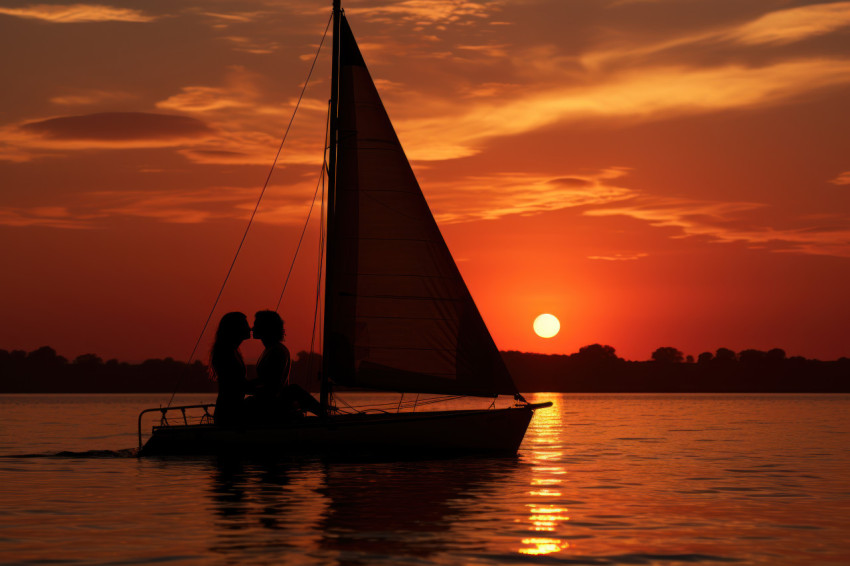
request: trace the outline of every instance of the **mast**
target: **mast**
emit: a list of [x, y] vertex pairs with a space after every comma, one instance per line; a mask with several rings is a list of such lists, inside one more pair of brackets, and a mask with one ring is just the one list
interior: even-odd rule
[[335, 197], [337, 174], [338, 116], [340, 28], [341, 14], [341, 0], [333, 0], [333, 27], [331, 92], [329, 106], [329, 130], [328, 191], [325, 261], [325, 300], [323, 334], [323, 360], [321, 376], [320, 402], [324, 412], [328, 409], [330, 388], [329, 379], [329, 359], [328, 355], [329, 333], [332, 327], [328, 320], [332, 315], [332, 311], [327, 283], [331, 276], [332, 264], [330, 260], [334, 239], [331, 233], [334, 229]]

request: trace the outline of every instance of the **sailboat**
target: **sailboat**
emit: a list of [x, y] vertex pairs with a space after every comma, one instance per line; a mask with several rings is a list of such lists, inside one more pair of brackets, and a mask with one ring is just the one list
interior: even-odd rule
[[[148, 409], [139, 415], [139, 442], [141, 455], [238, 452], [287, 455], [292, 453], [414, 455], [516, 454], [535, 411], [552, 403], [529, 404], [518, 391], [446, 245], [393, 128], [341, 6], [333, 0], [333, 50], [330, 107], [323, 344], [320, 402], [325, 409], [332, 408], [333, 387], [340, 386], [386, 392], [484, 397], [513, 396], [515, 405], [507, 408], [382, 413], [364, 412], [300, 418], [286, 423], [218, 426], [204, 405]], [[142, 416], [161, 411], [160, 425], [153, 427], [150, 438], [142, 445]], [[190, 422], [186, 415], [191, 409], [204, 409], [199, 423]]]

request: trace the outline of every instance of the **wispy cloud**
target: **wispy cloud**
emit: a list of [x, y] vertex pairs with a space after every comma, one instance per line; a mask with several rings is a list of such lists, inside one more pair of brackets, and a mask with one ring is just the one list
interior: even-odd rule
[[[270, 165], [296, 101], [292, 99], [286, 104], [265, 101], [263, 91], [255, 86], [252, 75], [241, 69], [230, 69], [225, 86], [194, 85], [183, 87], [176, 93], [156, 103], [155, 108], [164, 112], [115, 112], [57, 116], [0, 127], [0, 160], [25, 161], [46, 152], [97, 149], [127, 149], [173, 147], [193, 162], [207, 164], [247, 164]], [[305, 131], [315, 132], [315, 136], [296, 136], [289, 139], [279, 163], [298, 164], [321, 163], [323, 133], [327, 104], [324, 100], [304, 98], [301, 102], [297, 126]], [[115, 97], [114, 93], [94, 91], [75, 93], [53, 98], [54, 103], [66, 105], [84, 105], [97, 98]]]
[[249, 100], [245, 100], [244, 91], [240, 93], [231, 89], [205, 86], [188, 86], [182, 88], [180, 93], [171, 96], [166, 99], [156, 103], [156, 107], [162, 109], [183, 112], [200, 113], [230, 108], [246, 107], [250, 104]]
[[66, 207], [53, 206], [51, 207], [34, 207], [30, 208], [10, 207], [0, 207], [0, 226], [23, 227], [42, 227], [62, 229], [88, 229], [93, 227], [94, 215], [80, 215], [74, 214]]
[[76, 90], [57, 95], [50, 98], [50, 103], [60, 106], [82, 106], [95, 105], [107, 102], [125, 101], [134, 97], [130, 93], [121, 91], [89, 90]]
[[481, 55], [494, 58], [502, 58], [507, 56], [508, 52], [508, 46], [495, 44], [493, 45], [483, 44], [485, 45], [460, 45], [455, 48], [461, 51], [466, 51], [474, 53], [479, 60]]
[[[618, 185], [617, 180], [629, 173], [626, 168], [613, 167], [598, 172], [560, 177], [516, 173], [464, 178], [456, 182], [428, 184], [427, 196], [439, 223], [444, 224], [496, 219], [511, 215], [528, 215], [568, 208], [611, 206], [636, 197], [636, 192]], [[90, 192], [82, 195], [73, 205], [59, 204], [29, 208], [0, 208], [0, 225], [81, 228], [95, 227], [112, 218], [134, 217], [169, 223], [194, 224], [218, 220], [247, 218], [256, 202], [258, 188], [217, 186], [203, 189], [114, 190]], [[270, 186], [258, 212], [257, 221], [278, 224], [297, 224], [304, 221], [318, 177], [318, 170], [315, 175], [309, 174], [290, 184]]]
[[746, 44], [786, 44], [829, 33], [850, 25], [850, 2], [834, 2], [803, 6], [772, 12], [729, 32], [725, 36], [735, 41]]
[[594, 260], [609, 261], [632, 261], [644, 258], [649, 256], [649, 254], [641, 252], [639, 253], [623, 254], [619, 253], [611, 255], [600, 255], [588, 256], [588, 259]]
[[673, 228], [679, 233], [676, 237], [702, 237], [714, 243], [742, 243], [751, 248], [779, 252], [850, 257], [850, 216], [833, 218], [831, 224], [826, 224], [821, 220], [802, 218], [795, 219], [796, 226], [778, 228], [755, 221], [752, 212], [766, 209], [765, 204], [742, 202], [717, 202], [672, 198], [643, 196], [623, 206], [604, 207], [583, 211], [587, 216], [625, 216], [645, 221], [654, 227]]
[[465, 107], [462, 114], [452, 114], [455, 107], [447, 101], [438, 101], [422, 112], [432, 113], [438, 117], [398, 120], [398, 128], [411, 158], [425, 160], [451, 159], [475, 154], [488, 139], [524, 133], [559, 123], [591, 119], [612, 119], [645, 120], [777, 104], [809, 92], [833, 86], [850, 84], [850, 60], [818, 59], [803, 59], [758, 67], [731, 65], [710, 68], [668, 67], [634, 70], [615, 74], [593, 85], [552, 88], [544, 91], [518, 93], [513, 99], [483, 103]]
[[626, 168], [613, 167], [596, 173], [557, 178], [550, 176], [521, 173], [508, 173], [486, 176], [474, 176], [454, 180], [450, 183], [429, 183], [427, 195], [437, 218], [441, 223], [452, 223], [495, 219], [510, 215], [526, 215], [577, 207], [602, 205], [625, 200], [635, 196], [636, 192], [618, 185], [615, 181], [628, 173]]
[[441, 25], [462, 23], [471, 19], [476, 20], [488, 17], [490, 13], [500, 8], [505, 3], [499, 0], [483, 1], [459, 0], [405, 0], [398, 2], [360, 8], [347, 8], [348, 13], [361, 15], [371, 20], [378, 20], [396, 24], [400, 21], [410, 22], [420, 25]]
[[109, 216], [131, 216], [147, 218], [170, 223], [193, 224], [215, 219], [228, 218], [233, 217], [233, 210], [239, 205], [250, 201], [250, 190], [216, 187], [214, 188], [192, 191], [104, 191], [92, 193], [93, 197], [103, 204], [101, 212]]
[[[241, 187], [212, 187], [197, 190], [125, 191], [103, 191], [91, 194], [101, 205], [98, 213], [110, 216], [135, 216], [170, 223], [194, 224], [215, 220], [246, 220], [255, 206], [260, 187], [249, 188]], [[312, 194], [309, 181], [286, 186], [270, 186], [258, 212], [256, 221], [274, 224], [299, 224], [303, 222], [310, 207], [310, 199], [304, 196]]]
[[[259, 187], [250, 188], [220, 186], [194, 190], [171, 189], [167, 190], [120, 190], [96, 191], [78, 195], [74, 204], [28, 207], [0, 207], [0, 225], [19, 227], [47, 227], [61, 229], [94, 229], [109, 225], [110, 221], [131, 217], [172, 224], [198, 224], [211, 221], [232, 220], [246, 220], [250, 215], [259, 194]], [[271, 224], [302, 224], [307, 216], [315, 184], [305, 181], [285, 186], [270, 186], [258, 212], [256, 221]]]
[[[519, 173], [510, 173], [457, 179], [450, 183], [429, 183], [425, 193], [438, 221], [444, 224], [496, 219], [512, 215], [529, 215], [573, 208], [590, 217], [623, 216], [643, 221], [650, 227], [671, 229], [670, 238], [698, 237], [714, 243], [741, 243], [753, 249], [763, 249], [767, 251], [850, 257], [850, 215], [831, 215], [827, 217], [785, 217], [780, 228], [767, 220], [771, 207], [760, 202], [728, 202], [655, 196], [629, 188], [625, 178], [629, 172], [628, 168], [612, 167], [592, 174], [579, 174], [556, 178], [550, 176]], [[595, 254], [588, 259], [604, 261], [631, 261], [649, 257], [647, 252]]]
[[[189, 145], [178, 150], [180, 154], [194, 163], [212, 165], [255, 165], [270, 166], [275, 156], [277, 146], [281, 141], [277, 138], [264, 134], [245, 135], [241, 134], [224, 134], [209, 142]], [[310, 144], [294, 140], [287, 143], [278, 161], [278, 165], [320, 165], [323, 157], [321, 142]]]
[[680, 228], [686, 235], [709, 235], [721, 240], [732, 241], [738, 238], [726, 236], [730, 221], [739, 218], [741, 213], [763, 208], [764, 204], [741, 202], [716, 202], [674, 198], [644, 197], [640, 201], [627, 206], [605, 207], [586, 211], [585, 214], [591, 216], [605, 216], [622, 215], [646, 221], [652, 226]]
[[13, 133], [19, 134], [19, 132], [12, 131], [11, 128], [0, 128], [0, 156], [0, 161], [19, 162], [23, 162], [30, 161], [34, 156], [32, 149], [27, 149], [23, 147], [18, 136], [9, 135]]
[[154, 21], [158, 17], [145, 14], [139, 10], [124, 8], [119, 8], [101, 5], [83, 4], [62, 5], [44, 4], [38, 4], [18, 8], [0, 7], [1, 14], [27, 19], [32, 19], [55, 23], [75, 23], [116, 21], [121, 22], [134, 22], [141, 23]]
[[280, 45], [277, 41], [262, 41], [252, 37], [238, 36], [227, 36], [222, 38], [234, 45], [234, 50], [254, 54], [269, 54], [273, 53], [279, 49]]
[[[207, 86], [197, 85], [182, 87], [180, 92], [156, 103], [156, 108], [196, 116], [215, 129], [216, 135], [182, 147], [180, 153], [194, 162], [208, 164], [216, 163], [269, 165], [280, 142], [280, 137], [297, 101], [293, 98], [285, 104], [265, 100], [262, 90], [255, 85], [256, 77], [241, 68], [231, 68], [223, 86]], [[327, 108], [327, 101], [305, 97], [300, 104], [297, 126], [305, 131], [315, 132], [316, 136], [288, 138], [281, 163], [313, 164], [322, 162], [322, 136]]]
[[229, 23], [249, 23], [255, 21], [259, 17], [265, 13], [263, 12], [234, 12], [230, 13], [212, 12], [203, 12], [203, 15], [213, 19], [214, 20]]
[[838, 2], [803, 6], [770, 12], [760, 17], [743, 24], [728, 25], [648, 43], [640, 39], [621, 39], [620, 44], [615, 47], [591, 51], [581, 56], [580, 60], [588, 68], [598, 68], [604, 64], [621, 60], [635, 60], [663, 52], [667, 52], [701, 44], [732, 44], [740, 46], [773, 45], [784, 45], [831, 33], [850, 26], [850, 2]]
[[846, 185], [850, 185], [850, 171], [846, 171], [841, 173], [835, 178], [829, 181], [832, 184], [841, 186]]

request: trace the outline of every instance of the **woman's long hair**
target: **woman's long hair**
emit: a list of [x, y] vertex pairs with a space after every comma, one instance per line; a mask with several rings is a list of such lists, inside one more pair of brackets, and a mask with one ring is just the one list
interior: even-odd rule
[[218, 356], [224, 356], [233, 355], [242, 361], [241, 353], [233, 345], [239, 343], [243, 329], [248, 324], [246, 314], [239, 312], [229, 312], [222, 316], [215, 335], [215, 339], [211, 349], [210, 356], [209, 371], [210, 377], [213, 381], [217, 380], [214, 361]]

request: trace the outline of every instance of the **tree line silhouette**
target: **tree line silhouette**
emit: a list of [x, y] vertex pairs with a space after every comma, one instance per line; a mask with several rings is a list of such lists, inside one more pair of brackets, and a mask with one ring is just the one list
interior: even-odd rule
[[[662, 347], [653, 352], [650, 361], [628, 361], [617, 356], [614, 347], [594, 343], [570, 355], [550, 355], [511, 351], [501, 353], [521, 392], [680, 392], [684, 393], [713, 392], [808, 392], [817, 393], [850, 392], [850, 358], [843, 357], [834, 361], [820, 361], [797, 356], [789, 357], [779, 348], [766, 351], [749, 349], [738, 352], [725, 348], [700, 354], [696, 359], [672, 347]], [[127, 363], [112, 359], [105, 361], [95, 354], [83, 354], [70, 361], [47, 345], [30, 352], [0, 350], [0, 393], [139, 393], [178, 392], [216, 392], [217, 386], [206, 365], [199, 360], [190, 364], [172, 359], [150, 359], [140, 363]], [[322, 355], [300, 351], [293, 360], [291, 380], [310, 390], [317, 391]], [[250, 378], [254, 366], [248, 366]]]
[[593, 344], [582, 348], [576, 353], [569, 355], [554, 355], [534, 354], [514, 351], [502, 352], [503, 357], [516, 382], [523, 391], [594, 392], [680, 392], [684, 393], [807, 392], [817, 393], [850, 392], [850, 359], [843, 357], [835, 361], [819, 361], [796, 356], [788, 358], [782, 349], [777, 348], [766, 351], [747, 349], [737, 353], [727, 348], [702, 353], [695, 359], [672, 347], [661, 347], [653, 352], [650, 361], [627, 361], [617, 356], [614, 348], [607, 345]]
[[[149, 359], [139, 363], [118, 362], [115, 358], [105, 361], [95, 354], [83, 354], [70, 361], [48, 346], [44, 346], [28, 353], [22, 350], [9, 351], [0, 349], [0, 393], [133, 393], [188, 392], [217, 392], [217, 384], [211, 375], [208, 366], [199, 360], [189, 364], [169, 357], [164, 359]], [[309, 382], [308, 373], [317, 373], [322, 364], [320, 355], [301, 352], [293, 362], [291, 374], [292, 379], [302, 385]], [[249, 377], [254, 377], [255, 369], [253, 365], [248, 365]]]

